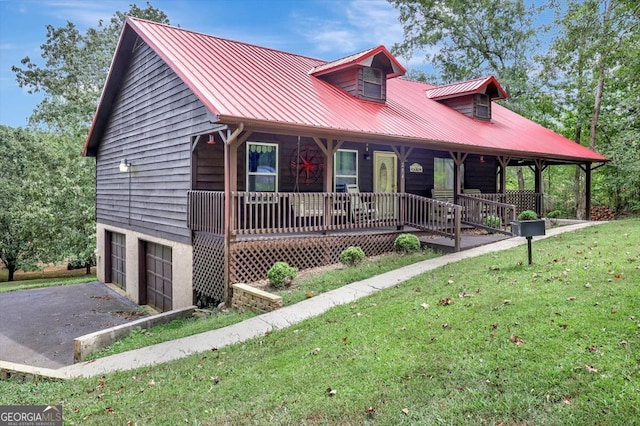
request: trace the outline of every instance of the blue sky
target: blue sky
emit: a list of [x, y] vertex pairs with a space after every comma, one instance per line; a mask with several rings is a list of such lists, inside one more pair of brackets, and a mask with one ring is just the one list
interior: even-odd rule
[[[352, 53], [382, 44], [390, 49], [393, 44], [402, 40], [402, 29], [397, 19], [398, 13], [386, 0], [151, 0], [150, 4], [166, 13], [173, 25], [217, 36], [264, 46], [326, 60], [334, 60]], [[145, 7], [145, 0], [0, 0], [0, 124], [16, 127], [25, 126], [33, 109], [42, 98], [38, 95], [31, 95], [17, 85], [11, 65], [19, 65], [23, 57], [28, 56], [33, 60], [40, 60], [40, 45], [46, 41], [46, 25], [63, 26], [67, 20], [76, 24], [82, 32], [89, 27], [96, 27], [100, 19], [107, 21], [117, 11], [127, 11], [132, 3]], [[417, 58], [413, 64], [399, 58], [406, 67], [419, 66], [421, 59]]]

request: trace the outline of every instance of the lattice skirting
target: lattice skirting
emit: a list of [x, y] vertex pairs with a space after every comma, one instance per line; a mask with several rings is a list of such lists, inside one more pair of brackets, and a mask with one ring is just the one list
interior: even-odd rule
[[230, 284], [241, 282], [249, 283], [265, 279], [267, 272], [276, 261], [283, 261], [299, 269], [305, 269], [332, 264], [339, 262], [339, 254], [346, 248], [350, 246], [360, 246], [367, 256], [373, 256], [393, 251], [393, 242], [400, 232], [392, 232], [381, 234], [359, 234], [293, 237], [285, 238], [236, 241], [231, 243], [229, 258], [230, 278]]
[[193, 245], [193, 288], [196, 295], [200, 298], [210, 299], [217, 302], [224, 301], [226, 297], [226, 292], [224, 276], [225, 264], [224, 240], [221, 236], [202, 232], [196, 232], [194, 236]]

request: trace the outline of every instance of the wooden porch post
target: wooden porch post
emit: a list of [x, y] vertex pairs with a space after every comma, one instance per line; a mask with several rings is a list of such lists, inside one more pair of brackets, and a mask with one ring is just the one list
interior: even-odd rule
[[508, 162], [509, 164], [510, 159], [509, 157], [499, 156], [497, 158], [500, 168], [499, 178], [500, 177], [498, 192], [501, 193], [505, 193], [506, 191], [506, 169]]
[[[220, 131], [218, 132], [224, 144], [224, 249], [225, 253], [224, 280], [224, 299], [225, 304], [230, 304], [231, 294], [229, 290], [230, 279], [229, 274], [230, 267], [229, 262], [229, 254], [232, 222], [233, 218], [232, 213], [231, 192], [237, 187], [237, 157], [238, 137], [244, 129], [244, 125], [242, 123], [232, 132], [228, 128], [226, 132]], [[236, 160], [232, 163], [232, 159]]]
[[591, 208], [591, 163], [586, 163], [584, 168], [586, 176], [585, 177], [585, 217], [587, 221], [591, 220], [591, 214], [590, 216]]
[[[536, 159], [535, 162], [535, 171], [534, 169], [535, 177], [535, 194], [542, 194], [543, 192], [543, 185], [542, 174], [546, 167], [544, 160]], [[544, 213], [544, 197], [545, 196], [541, 195], [539, 199], [539, 203], [536, 203], [536, 213], [540, 216]]]
[[455, 166], [454, 169], [454, 201], [457, 205], [457, 200], [458, 196], [461, 192], [462, 188], [462, 180], [461, 167], [466, 159], [468, 154], [464, 154], [459, 152], [451, 152], [450, 150], [449, 154], [453, 158]]
[[343, 142], [342, 140], [338, 140], [334, 146], [334, 140], [329, 138], [326, 139], [326, 145], [322, 142], [321, 138], [313, 137], [313, 139], [318, 147], [319, 147], [325, 156], [326, 160], [325, 164], [323, 188], [324, 192], [333, 192], [334, 157], [335, 152], [342, 146]]

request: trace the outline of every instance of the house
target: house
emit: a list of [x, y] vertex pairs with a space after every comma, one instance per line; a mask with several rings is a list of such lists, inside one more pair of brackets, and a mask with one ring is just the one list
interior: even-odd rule
[[[406, 70], [383, 45], [331, 62], [214, 37], [139, 19], [127, 18], [82, 155], [97, 158], [97, 262], [99, 280], [118, 284], [135, 302], [151, 305], [162, 311], [188, 306], [197, 301], [227, 301], [230, 283], [259, 281], [275, 261], [285, 261], [301, 269], [335, 262], [342, 249], [358, 244], [369, 256], [389, 251], [397, 234], [409, 230], [445, 235], [459, 242], [460, 223], [486, 228], [486, 215], [498, 216], [507, 224], [522, 207], [542, 210], [541, 171], [555, 164], [579, 164], [589, 180], [592, 168], [607, 159], [492, 102], [508, 95], [493, 76], [438, 87], [401, 78]], [[526, 193], [505, 192], [505, 168], [525, 164], [536, 171], [536, 191]]]

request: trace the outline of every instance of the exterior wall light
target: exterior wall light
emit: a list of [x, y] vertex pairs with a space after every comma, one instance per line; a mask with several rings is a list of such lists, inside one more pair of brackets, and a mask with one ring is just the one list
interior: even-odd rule
[[130, 172], [131, 168], [131, 163], [125, 158], [123, 158], [120, 163], [119, 166], [119, 171], [123, 173], [127, 173]]

